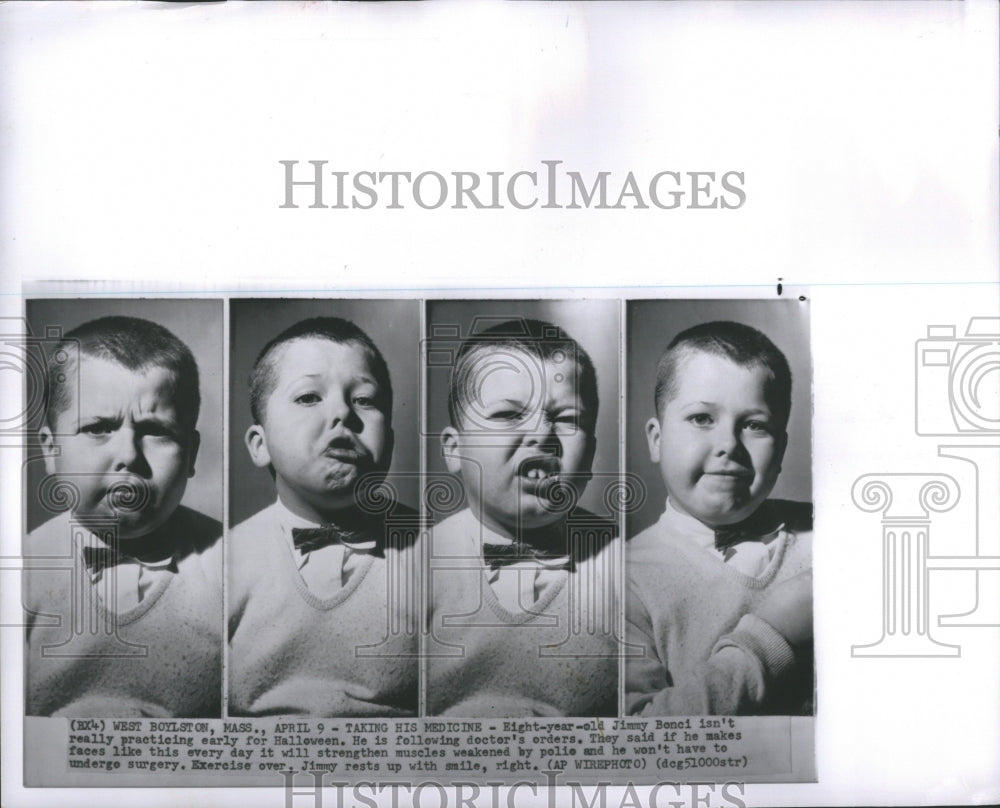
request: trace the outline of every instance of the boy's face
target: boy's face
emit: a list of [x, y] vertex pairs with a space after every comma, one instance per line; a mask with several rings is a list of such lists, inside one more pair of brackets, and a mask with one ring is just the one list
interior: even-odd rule
[[[198, 432], [184, 426], [184, 419], [175, 406], [173, 372], [159, 366], [134, 372], [113, 361], [83, 355], [80, 360], [78, 399], [55, 418], [58, 443], [47, 425], [39, 431], [48, 473], [59, 475], [79, 491], [79, 503], [73, 511], [82, 523], [117, 517], [119, 538], [126, 540], [146, 535], [162, 525], [181, 502], [188, 478], [193, 476], [199, 441]], [[137, 510], [130, 510], [130, 503], [141, 502], [146, 495], [149, 500]]]
[[371, 368], [367, 349], [355, 343], [338, 343], [322, 338], [301, 338], [285, 344], [274, 358], [276, 384], [266, 402], [263, 423], [250, 426], [245, 439], [254, 463], [260, 467], [273, 466], [278, 493], [285, 505], [300, 515], [321, 522], [333, 511], [353, 504], [355, 484], [364, 473], [389, 469], [393, 443], [390, 415], [385, 410], [386, 391], [381, 389]]
[[769, 495], [779, 474], [786, 443], [785, 424], [778, 421], [767, 397], [769, 374], [765, 368], [742, 368], [724, 357], [698, 352], [681, 360], [678, 370], [679, 383], [676, 395], [665, 405], [661, 423], [654, 417], [646, 426], [651, 459], [658, 464], [671, 501], [677, 507], [712, 528], [733, 524], [752, 514]]
[[560, 481], [582, 488], [589, 476], [595, 448], [592, 426], [595, 413], [589, 410], [579, 391], [578, 370], [572, 364], [543, 362], [526, 355], [526, 361], [499, 362], [494, 354], [511, 349], [486, 350], [474, 360], [490, 371], [472, 373], [476, 380], [473, 398], [466, 401], [461, 424], [446, 429], [441, 436], [448, 470], [461, 473], [470, 507], [490, 528], [509, 536], [517, 536], [520, 530], [547, 526], [563, 517], [563, 509], [555, 507], [549, 497], [553, 484]]

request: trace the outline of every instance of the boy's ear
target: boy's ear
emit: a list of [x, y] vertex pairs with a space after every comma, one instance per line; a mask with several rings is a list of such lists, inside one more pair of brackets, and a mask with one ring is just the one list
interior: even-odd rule
[[449, 426], [442, 431], [441, 440], [443, 454], [448, 470], [453, 473], [457, 473], [461, 471], [461, 459], [459, 455], [459, 434], [453, 427]]
[[265, 468], [271, 464], [270, 456], [266, 445], [265, 434], [263, 426], [259, 424], [255, 424], [249, 427], [245, 435], [245, 443], [252, 461], [254, 465], [261, 468]]
[[189, 455], [188, 460], [189, 469], [188, 470], [188, 477], [190, 478], [195, 475], [195, 465], [200, 445], [200, 434], [197, 430], [193, 430], [188, 451]]
[[59, 453], [58, 448], [56, 447], [54, 435], [47, 424], [39, 429], [38, 436], [43, 454], [45, 468], [47, 474], [51, 475], [56, 472], [55, 463], [55, 459]]
[[661, 452], [660, 448], [661, 434], [660, 424], [657, 417], [652, 417], [646, 422], [645, 429], [651, 462], [655, 463], [659, 463], [661, 458]]

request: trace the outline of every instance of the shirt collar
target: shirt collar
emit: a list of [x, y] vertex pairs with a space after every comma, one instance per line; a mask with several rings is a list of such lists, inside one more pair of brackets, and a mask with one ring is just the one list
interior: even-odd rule
[[[678, 509], [668, 497], [663, 515], [661, 519], [663, 523], [670, 532], [684, 537], [701, 547], [714, 550], [716, 533], [715, 529], [704, 524], [694, 517]], [[784, 524], [779, 524], [774, 529], [755, 537], [761, 539], [767, 539], [775, 537], [784, 528]], [[765, 503], [761, 508], [767, 507]]]
[[[153, 571], [162, 570], [172, 572], [177, 572], [175, 553], [172, 553], [161, 559], [150, 560], [135, 558], [119, 547], [118, 552], [127, 559], [122, 563], [134, 564], [143, 569]], [[78, 534], [76, 540], [76, 553], [82, 557], [82, 548], [87, 547], [98, 549], [112, 549], [107, 543], [100, 539], [98, 535], [88, 530], [85, 535]], [[92, 581], [95, 581], [101, 577], [103, 570], [88, 570]]]
[[[544, 569], [548, 568], [564, 569], [569, 561], [569, 554], [547, 558], [539, 558], [525, 559], [507, 567]], [[510, 545], [514, 544], [514, 540], [497, 532], [486, 525], [476, 520], [481, 540], [479, 547], [479, 553], [481, 560], [483, 555], [483, 545], [487, 544]], [[499, 574], [499, 570], [493, 570], [493, 577]]]
[[[278, 522], [284, 539], [295, 557], [299, 559], [300, 565], [309, 557], [309, 552], [303, 552], [295, 548], [292, 533], [292, 528], [319, 528], [324, 526], [320, 523], [306, 519], [292, 512], [279, 498], [276, 504]], [[377, 541], [373, 539], [360, 542], [344, 542], [340, 544], [346, 551], [363, 552], [369, 552], [377, 548]]]

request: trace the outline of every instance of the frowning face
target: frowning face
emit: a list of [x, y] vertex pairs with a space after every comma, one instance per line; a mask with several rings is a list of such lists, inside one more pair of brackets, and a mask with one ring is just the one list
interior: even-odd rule
[[583, 488], [589, 476], [594, 455], [593, 414], [583, 399], [578, 385], [579, 373], [574, 363], [542, 361], [526, 356], [523, 362], [491, 362], [491, 350], [485, 350], [475, 361], [492, 368], [478, 376], [474, 395], [466, 400], [460, 424], [447, 428], [441, 437], [448, 469], [461, 474], [470, 508], [489, 527], [506, 536], [517, 537], [521, 532], [551, 524], [564, 516], [560, 508], [553, 505], [556, 484], [561, 483]]
[[698, 351], [680, 362], [676, 394], [665, 404], [662, 419], [653, 418], [646, 425], [651, 461], [658, 463], [671, 503], [712, 528], [733, 524], [752, 514], [769, 495], [779, 474], [787, 440], [784, 423], [779, 420], [768, 401], [769, 373], [764, 367], [742, 367], [723, 357]]
[[273, 357], [276, 379], [274, 388], [267, 400], [262, 423], [251, 426], [245, 440], [255, 465], [273, 467], [278, 493], [285, 505], [302, 516], [318, 522], [326, 521], [330, 512], [353, 504], [356, 481], [367, 472], [388, 470], [391, 460], [393, 438], [387, 392], [381, 389], [371, 368], [368, 349], [354, 342], [338, 343], [325, 338], [307, 337], [290, 341]]
[[119, 538], [125, 540], [145, 535], [162, 525], [181, 502], [188, 478], [193, 475], [199, 441], [197, 432], [187, 425], [176, 408], [174, 372], [158, 366], [136, 371], [102, 358], [84, 356], [80, 358], [78, 399], [56, 417], [56, 438], [47, 426], [39, 430], [47, 469], [75, 488], [80, 498], [74, 514], [84, 524], [94, 525], [97, 521], [116, 520]]

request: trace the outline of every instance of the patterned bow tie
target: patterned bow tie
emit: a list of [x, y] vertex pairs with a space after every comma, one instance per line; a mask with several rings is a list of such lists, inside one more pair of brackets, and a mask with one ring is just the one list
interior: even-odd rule
[[[94, 577], [106, 569], [124, 563], [140, 563], [153, 564], [152, 560], [144, 562], [145, 556], [141, 559], [136, 556], [120, 552], [109, 547], [101, 547], [83, 546], [82, 551], [84, 563], [89, 573]], [[156, 566], [163, 566], [176, 571], [175, 561], [169, 557], [155, 561]]]
[[[335, 525], [325, 525], [320, 527], [310, 528], [292, 528], [292, 534], [293, 542], [295, 549], [303, 553], [307, 553], [335, 544], [344, 544], [359, 552], [367, 552], [378, 557], [382, 557], [383, 553], [377, 541], [374, 540], [371, 531], [365, 530], [347, 530]], [[372, 547], [366, 548], [352, 546], [369, 543]]]
[[765, 503], [753, 514], [741, 522], [715, 530], [715, 546], [717, 550], [724, 551], [739, 543], [746, 541], [756, 541], [779, 530], [783, 524], [769, 504]]
[[105, 569], [134, 559], [108, 547], [96, 547], [84, 546], [82, 550], [84, 563], [91, 575], [96, 575]]
[[[492, 571], [501, 567], [524, 561], [541, 561], [550, 569], [573, 569], [572, 559], [567, 554], [516, 543], [506, 544], [497, 544], [483, 543], [483, 559]], [[561, 564], [549, 563], [558, 559], [565, 559], [565, 563]]]

